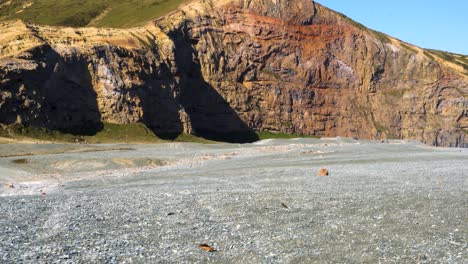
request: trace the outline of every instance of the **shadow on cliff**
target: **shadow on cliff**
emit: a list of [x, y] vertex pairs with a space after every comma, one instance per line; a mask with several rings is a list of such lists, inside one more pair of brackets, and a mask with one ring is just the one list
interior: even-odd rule
[[180, 119], [179, 106], [174, 99], [173, 90], [176, 85], [173, 80], [164, 80], [146, 79], [144, 87], [137, 88], [138, 97], [140, 98], [143, 111], [143, 122], [148, 128], [152, 130], [155, 135], [162, 139], [169, 140], [174, 140], [181, 134], [184, 132], [183, 124]]
[[2, 116], [0, 123], [11, 124], [19, 121], [22, 125], [43, 128], [54, 130], [75, 135], [94, 135], [103, 128], [97, 102], [97, 96], [93, 88], [86, 60], [78, 57], [69, 57], [66, 62], [58, 53], [48, 46], [42, 46], [29, 51], [26, 59], [32, 59], [39, 62], [37, 69], [11, 74], [8, 89], [16, 95], [14, 100], [7, 101], [9, 105], [8, 113]]
[[[153, 60], [162, 61], [161, 57], [155, 58], [151, 56], [159, 56], [157, 51], [144, 54], [135, 53], [128, 50], [117, 47], [109, 46], [96, 47], [95, 51], [98, 58], [105, 58], [106, 61], [131, 61], [136, 65], [141, 66], [141, 70], [127, 69], [127, 77], [136, 74], [141, 81], [141, 85], [133, 85], [132, 87], [122, 88], [118, 89], [119, 96], [113, 96], [112, 100], [116, 100], [118, 104], [129, 109], [135, 106], [135, 102], [130, 101], [126, 98], [138, 98], [141, 102], [137, 105], [142, 107], [142, 121], [157, 137], [167, 140], [174, 140], [184, 131], [182, 122], [179, 117], [179, 113], [180, 107], [174, 96], [177, 85], [168, 66], [163, 63], [156, 65], [151, 65]], [[121, 64], [115, 71], [124, 69], [129, 65]]]
[[204, 80], [198, 58], [197, 51], [192, 47], [197, 41], [189, 38], [185, 29], [179, 29], [168, 33], [169, 36], [175, 44], [175, 61], [178, 69], [177, 76], [179, 80], [180, 93], [178, 98], [181, 104], [190, 118], [192, 127], [195, 135], [211, 140], [221, 141], [233, 143], [244, 143], [253, 142], [259, 140], [257, 134], [243, 122], [236, 112], [231, 108], [229, 104], [209, 83]]

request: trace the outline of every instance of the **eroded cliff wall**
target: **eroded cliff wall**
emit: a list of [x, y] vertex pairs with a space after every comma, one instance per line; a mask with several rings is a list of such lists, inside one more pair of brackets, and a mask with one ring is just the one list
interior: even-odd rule
[[0, 123], [42, 127], [73, 133], [94, 133], [102, 128], [102, 122], [123, 123], [143, 122], [161, 137], [170, 137], [185, 132], [212, 138], [236, 141], [236, 137], [247, 141], [255, 139], [253, 130], [263, 130], [312, 135], [358, 137], [374, 139], [389, 138], [415, 139], [434, 145], [468, 147], [468, 73], [463, 67], [432, 55], [427, 51], [366, 28], [312, 1], [267, 0], [195, 1], [145, 27], [125, 30], [85, 28], [74, 29], [28, 25], [18, 21], [0, 23]]

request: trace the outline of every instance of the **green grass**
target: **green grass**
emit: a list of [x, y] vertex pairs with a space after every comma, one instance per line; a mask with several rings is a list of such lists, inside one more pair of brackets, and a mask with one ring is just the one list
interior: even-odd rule
[[462, 67], [465, 71], [468, 76], [468, 56], [466, 55], [457, 54], [444, 51], [429, 49], [425, 51], [426, 57], [429, 53], [435, 55], [440, 58], [447, 61], [458, 65]]
[[282, 122], [281, 123], [282, 127], [291, 128], [293, 127], [292, 123], [288, 121], [284, 121]]
[[453, 62], [455, 61], [455, 58], [452, 56], [453, 55], [447, 52], [436, 50], [428, 50], [432, 53], [443, 59], [448, 61]]
[[188, 134], [181, 134], [173, 141], [180, 142], [190, 142], [195, 143], [212, 144], [217, 142], [215, 141], [208, 140], [203, 138]]
[[104, 128], [95, 135], [91, 136], [81, 136], [64, 133], [53, 130], [48, 130], [44, 128], [26, 127], [15, 125], [3, 127], [0, 131], [0, 136], [22, 139], [25, 138], [29, 138], [46, 141], [71, 142], [105, 143], [120, 142], [162, 142], [162, 140], [156, 137], [152, 131], [142, 124], [136, 124], [120, 125], [105, 123]]
[[337, 13], [340, 16], [347, 22], [352, 25], [360, 29], [365, 31], [370, 30], [367, 27], [362, 24], [355, 21], [342, 13], [335, 11], [332, 10], [327, 8], [329, 11]]
[[317, 136], [308, 135], [292, 134], [276, 132], [263, 131], [259, 131], [255, 133], [257, 134], [257, 135], [260, 140], [269, 139], [282, 139], [301, 138], [321, 138]]
[[[16, 125], [6, 126], [0, 126], [0, 137], [16, 139], [31, 139], [54, 142], [85, 143], [95, 144], [104, 143], [152, 143], [177, 142], [188, 142], [208, 144], [219, 142], [229, 142], [233, 139], [242, 139], [243, 136], [248, 137], [244, 142], [251, 142], [252, 135], [233, 134], [219, 135], [218, 139], [209, 140], [198, 136], [186, 134], [181, 134], [172, 141], [164, 140], [158, 137], [148, 128], [143, 124], [139, 123], [122, 125], [116, 124], [104, 123], [104, 128], [93, 136], [82, 136], [63, 133], [56, 131], [51, 131], [44, 128], [26, 127]], [[321, 138], [316, 136], [263, 131], [254, 133], [258, 140], [267, 139], [280, 139], [303, 138]]]
[[18, 125], [12, 125], [8, 126], [0, 126], [0, 136], [8, 138], [17, 139], [25, 139], [30, 138], [39, 140], [50, 141], [75, 142], [78, 138], [78, 140], [82, 140], [78, 137], [70, 134], [65, 134], [58, 131], [50, 131], [44, 128], [29, 127], [25, 127]]
[[116, 124], [104, 123], [104, 128], [95, 135], [93, 136], [83, 136], [84, 140], [91, 143], [102, 143], [123, 142], [136, 142], [159, 143], [164, 141], [159, 139], [152, 131], [143, 124], [139, 123], [131, 124], [124, 124], [126, 125]]
[[403, 43], [401, 43], [401, 46], [407, 50], [413, 53], [418, 53], [418, 51], [412, 47], [407, 45]]
[[383, 43], [391, 43], [391, 41], [389, 37], [385, 34], [381, 32], [374, 30], [370, 30], [371, 33], [379, 40]]
[[[0, 136], [15, 139], [33, 139], [45, 141], [60, 142], [67, 142], [74, 143], [78, 142], [93, 143], [161, 143], [166, 141], [158, 137], [148, 128], [143, 124], [139, 123], [122, 125], [120, 124], [116, 124], [104, 123], [104, 128], [93, 136], [82, 136], [69, 134], [48, 130], [44, 128], [26, 127], [16, 125], [0, 127]], [[181, 134], [175, 141], [208, 143], [210, 141], [195, 136]]]
[[101, 27], [128, 27], [141, 25], [148, 21], [155, 19], [173, 11], [182, 3], [187, 1], [183, 0], [122, 0], [118, 1], [114, 0], [109, 2], [110, 9], [106, 16], [102, 19], [92, 23], [90, 25]]
[[[142, 25], [147, 22], [162, 16], [176, 9], [179, 5], [188, 0], [83, 0], [30, 0], [26, 1], [22, 0], [12, 0], [10, 4], [0, 6], [0, 20], [21, 19], [26, 22], [50, 25], [79, 27], [84, 26], [111, 27], [124, 28]], [[24, 8], [25, 3], [32, 3], [32, 5]], [[0, 3], [5, 3], [9, 1], [3, 1]]]
[[425, 55], [432, 60], [435, 61], [434, 55], [433, 57], [432, 54], [431, 54], [427, 51], [426, 50], [423, 52], [424, 54]]

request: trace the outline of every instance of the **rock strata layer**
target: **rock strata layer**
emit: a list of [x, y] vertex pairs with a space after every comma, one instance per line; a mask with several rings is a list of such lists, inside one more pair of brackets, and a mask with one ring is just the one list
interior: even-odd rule
[[419, 140], [432, 145], [468, 147], [468, 71], [458, 63], [443, 59], [428, 51], [366, 28], [310, 0], [224, 0], [220, 1], [194, 1], [144, 27], [130, 29], [72, 28], [41, 26], [12, 21], [0, 22], [0, 123], [40, 127], [76, 134], [92, 134], [102, 129], [102, 122], [123, 124], [142, 122], [163, 138], [172, 138], [184, 132], [209, 138], [230, 141], [250, 141], [255, 139], [254, 131], [272, 131], [309, 135], [355, 137], [371, 139], [401, 138]]

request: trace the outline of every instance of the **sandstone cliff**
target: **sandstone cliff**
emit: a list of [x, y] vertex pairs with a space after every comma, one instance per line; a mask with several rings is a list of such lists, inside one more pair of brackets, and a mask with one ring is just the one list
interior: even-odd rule
[[102, 128], [102, 122], [125, 124], [143, 122], [159, 136], [171, 138], [183, 132], [230, 141], [250, 141], [255, 139], [254, 131], [273, 131], [311, 135], [357, 137], [373, 139], [394, 138], [416, 139], [432, 145], [468, 147], [468, 73], [465, 58], [449, 60], [435, 54], [366, 28], [310, 0], [239, 0], [198, 1], [182, 6], [176, 11], [141, 28], [125, 29], [68, 28], [31, 25], [16, 21], [0, 22], [0, 123], [42, 127], [77, 134], [92, 134]]

